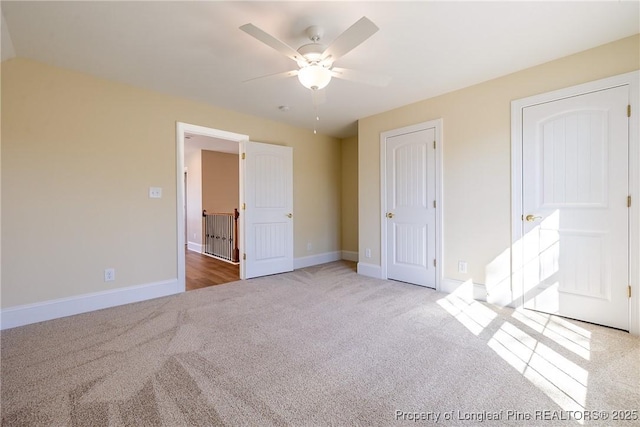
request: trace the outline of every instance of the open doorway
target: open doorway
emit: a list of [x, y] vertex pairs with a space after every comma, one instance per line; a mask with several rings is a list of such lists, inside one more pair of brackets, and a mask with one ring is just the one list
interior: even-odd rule
[[[240, 260], [236, 257], [227, 259], [223, 256], [216, 258], [217, 252], [209, 250], [207, 232], [204, 226], [207, 222], [202, 213], [219, 214], [225, 213], [232, 215], [239, 206], [239, 189], [240, 173], [238, 167], [239, 162], [240, 140], [246, 140], [246, 136], [182, 123], [178, 123], [178, 167], [184, 171], [179, 177], [182, 182], [178, 188], [182, 190], [178, 197], [180, 207], [178, 214], [179, 237], [184, 241], [179, 246], [181, 253], [178, 257], [178, 275], [183, 281], [183, 290], [191, 290], [240, 280]], [[234, 248], [239, 243], [238, 232], [240, 227], [234, 226], [234, 236], [217, 236], [219, 242], [232, 240]]]
[[[240, 280], [292, 271], [294, 263], [293, 254], [294, 232], [293, 221], [293, 151], [291, 147], [249, 141], [248, 136], [195, 125], [177, 122], [177, 141], [176, 164], [177, 192], [176, 196], [178, 256], [177, 268], [178, 282], [177, 291], [186, 290], [186, 266], [185, 245], [189, 245], [188, 230], [185, 236], [186, 223], [185, 218], [186, 203], [184, 184], [185, 156], [185, 142], [196, 136], [208, 137], [208, 143], [234, 146], [232, 152], [243, 154], [238, 157], [239, 202], [241, 208], [238, 220], [238, 243]], [[211, 151], [221, 151], [219, 147]], [[194, 203], [189, 203], [191, 209]]]
[[185, 285], [186, 291], [235, 281], [240, 279], [238, 241], [239, 171], [238, 144], [232, 141], [221, 140], [207, 136], [192, 134], [186, 132], [185, 137], [184, 157], [185, 167], [185, 235], [186, 239], [185, 254], [186, 280]]

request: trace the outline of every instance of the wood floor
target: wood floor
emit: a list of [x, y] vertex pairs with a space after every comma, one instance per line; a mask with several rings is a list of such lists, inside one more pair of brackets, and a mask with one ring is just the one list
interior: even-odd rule
[[239, 280], [239, 265], [235, 265], [192, 251], [186, 250], [186, 291], [232, 282]]

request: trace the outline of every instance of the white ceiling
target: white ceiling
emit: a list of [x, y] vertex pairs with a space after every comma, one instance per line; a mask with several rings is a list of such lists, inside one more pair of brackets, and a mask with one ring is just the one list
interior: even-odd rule
[[[320, 106], [318, 132], [340, 137], [356, 134], [356, 120], [526, 68], [635, 34], [640, 32], [640, 1], [586, 2], [307, 2], [246, 2], [242, 1], [192, 2], [14, 2], [2, 1], [2, 59], [16, 55], [165, 93], [189, 98], [232, 110], [312, 129], [315, 121], [310, 91], [302, 87], [295, 77], [262, 79], [244, 83], [246, 79], [296, 69], [295, 63], [238, 29], [243, 24], [252, 23], [295, 48], [308, 42], [303, 31], [312, 24], [324, 27], [323, 43], [327, 44], [364, 15], [381, 29], [360, 46], [336, 61], [335, 66], [387, 75], [393, 79], [387, 87], [379, 88], [333, 78], [326, 91], [326, 102]], [[290, 106], [288, 113], [278, 110], [281, 105]]]

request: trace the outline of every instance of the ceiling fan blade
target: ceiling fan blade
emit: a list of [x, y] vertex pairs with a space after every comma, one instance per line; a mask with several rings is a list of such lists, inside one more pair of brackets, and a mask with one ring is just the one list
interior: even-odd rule
[[302, 57], [296, 50], [252, 24], [248, 23], [238, 28], [265, 44], [281, 53], [296, 62]]
[[241, 81], [244, 83], [256, 80], [273, 77], [288, 77], [297, 76], [299, 70], [295, 69], [297, 70], [292, 70], [284, 72], [280, 72], [261, 76], [252, 78], [245, 80]]
[[391, 78], [387, 76], [381, 75], [362, 72], [354, 70], [336, 67], [331, 68], [331, 76], [342, 79], [366, 84], [379, 87], [384, 87], [388, 85], [391, 80]]
[[355, 23], [334, 40], [323, 53], [322, 60], [331, 57], [331, 61], [335, 61], [340, 57], [344, 55], [359, 45], [378, 31], [378, 27], [366, 17], [363, 17]]

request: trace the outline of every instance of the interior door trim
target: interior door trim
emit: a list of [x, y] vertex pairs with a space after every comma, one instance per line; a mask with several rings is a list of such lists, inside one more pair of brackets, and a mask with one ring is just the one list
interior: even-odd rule
[[558, 100], [622, 86], [629, 86], [631, 113], [629, 120], [629, 192], [633, 202], [629, 212], [629, 278], [632, 294], [629, 300], [629, 332], [634, 335], [640, 335], [640, 145], [640, 71], [635, 71], [517, 100], [511, 101], [511, 237], [511, 262], [510, 271], [513, 305], [522, 306], [524, 302], [522, 279], [518, 277], [519, 264], [522, 257], [521, 247], [518, 243], [522, 237], [522, 205], [523, 199], [522, 188], [523, 182], [522, 153], [523, 112], [524, 108]]
[[442, 213], [443, 209], [442, 197], [443, 185], [442, 174], [443, 170], [442, 166], [443, 130], [443, 118], [433, 120], [380, 133], [380, 175], [381, 179], [380, 190], [380, 210], [379, 214], [381, 239], [380, 255], [381, 269], [381, 278], [386, 280], [388, 278], [387, 271], [387, 228], [386, 230], [387, 222], [385, 219], [386, 211], [386, 168], [387, 164], [386, 157], [386, 140], [391, 137], [397, 136], [429, 129], [435, 129], [435, 174], [436, 178], [435, 187], [436, 199], [435, 252], [437, 261], [436, 266], [435, 289], [440, 291], [443, 276]]

